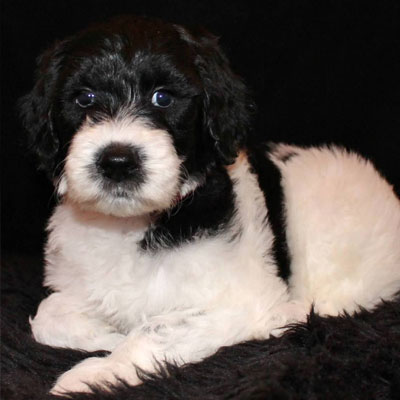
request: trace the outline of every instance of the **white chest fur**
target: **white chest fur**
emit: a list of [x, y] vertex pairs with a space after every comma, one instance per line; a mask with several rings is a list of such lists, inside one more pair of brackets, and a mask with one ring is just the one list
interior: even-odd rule
[[165, 314], [177, 309], [194, 308], [201, 310], [213, 308], [249, 304], [254, 309], [267, 305], [272, 307], [286, 299], [286, 286], [276, 275], [276, 268], [267, 251], [272, 245], [272, 231], [265, 223], [266, 209], [263, 196], [245, 158], [239, 157], [238, 162], [228, 170], [234, 182], [236, 212], [232, 228], [242, 233], [231, 241], [232, 232], [226, 232], [213, 237], [198, 239], [176, 248], [154, 252], [143, 251], [138, 244], [151, 221], [149, 217], [118, 218], [80, 210], [76, 205], [66, 202], [58, 206], [49, 224], [50, 233], [46, 254], [46, 285], [57, 291], [62, 291], [78, 299], [84, 310], [91, 314], [103, 318], [121, 332], [126, 333], [149, 316]]

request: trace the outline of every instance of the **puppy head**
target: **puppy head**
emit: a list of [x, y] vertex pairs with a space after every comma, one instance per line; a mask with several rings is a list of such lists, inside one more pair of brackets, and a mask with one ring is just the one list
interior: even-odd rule
[[58, 192], [84, 207], [104, 213], [123, 217], [164, 210], [172, 206], [176, 199], [200, 184], [206, 172], [215, 165], [232, 163], [250, 128], [250, 113], [252, 105], [243, 82], [232, 73], [226, 58], [221, 52], [214, 37], [205, 31], [193, 30], [151, 19], [124, 16], [102, 25], [96, 25], [76, 35], [56, 44], [39, 58], [36, 84], [31, 92], [21, 99], [20, 106], [23, 123], [29, 134], [31, 147], [38, 156], [41, 168], [58, 183]]

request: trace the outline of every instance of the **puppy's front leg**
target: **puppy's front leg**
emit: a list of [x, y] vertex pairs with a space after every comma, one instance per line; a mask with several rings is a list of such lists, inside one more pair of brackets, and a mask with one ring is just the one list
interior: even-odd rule
[[83, 308], [82, 303], [74, 296], [70, 296], [64, 293], [57, 292], [52, 294], [40, 303], [36, 316], [30, 320], [33, 335], [36, 341], [52, 346], [79, 349], [89, 351], [103, 350], [112, 351], [126, 336], [119, 333], [112, 327], [105, 322], [88, 314]]
[[107, 358], [89, 358], [65, 373], [59, 378], [52, 390], [54, 394], [75, 391], [85, 392], [90, 391], [90, 385], [99, 385], [107, 388], [107, 384], [116, 384], [121, 379], [132, 385], [141, 383], [136, 368], [152, 373], [156, 372], [158, 363], [167, 361], [182, 365], [187, 362], [197, 362], [214, 353], [221, 347], [257, 338], [267, 338], [271, 332], [287, 324], [305, 316], [303, 311], [299, 314], [297, 307], [293, 304], [286, 307], [285, 303], [271, 309], [271, 313], [253, 313], [249, 307], [205, 311], [194, 309], [183, 311], [175, 311], [165, 315], [153, 317], [141, 326], [131, 332], [128, 336]]
[[195, 362], [213, 353], [222, 345], [228, 345], [243, 340], [249, 334], [244, 332], [246, 328], [246, 313], [235, 310], [217, 310], [212, 312], [195, 309], [176, 311], [160, 316], [154, 316], [132, 331], [128, 336], [107, 358], [89, 358], [78, 364], [72, 369], [61, 376], [52, 390], [55, 394], [69, 391], [90, 392], [90, 385], [104, 385], [117, 383], [120, 378], [132, 385], [141, 383], [136, 368], [149, 372], [155, 372], [157, 362], [171, 361], [181, 365], [187, 362]]

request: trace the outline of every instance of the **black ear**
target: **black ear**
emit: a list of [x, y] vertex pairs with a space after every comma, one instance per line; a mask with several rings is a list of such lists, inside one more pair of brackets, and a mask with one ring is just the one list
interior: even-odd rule
[[45, 170], [49, 177], [53, 177], [53, 171], [57, 154], [59, 149], [59, 141], [53, 129], [52, 114], [52, 105], [55, 99], [56, 84], [60, 71], [60, 67], [63, 57], [64, 42], [60, 42], [42, 54], [37, 61], [36, 81], [32, 91], [20, 99], [18, 104], [23, 126], [28, 133], [28, 144], [30, 149], [38, 156], [39, 162], [39, 168]]
[[239, 149], [245, 144], [247, 136], [252, 127], [252, 117], [255, 111], [255, 107], [245, 83], [231, 70], [228, 59], [219, 47], [217, 38], [201, 28], [189, 32], [180, 28], [181, 37], [196, 47], [197, 55], [196, 63], [204, 88], [204, 126], [207, 133], [213, 140], [216, 148], [224, 163], [229, 164], [233, 162]]

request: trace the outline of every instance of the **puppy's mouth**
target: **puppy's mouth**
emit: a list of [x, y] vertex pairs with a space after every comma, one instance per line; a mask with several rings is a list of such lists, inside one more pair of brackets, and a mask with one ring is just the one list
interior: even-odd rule
[[103, 184], [103, 191], [113, 198], [120, 199], [124, 199], [128, 201], [133, 195], [133, 191], [128, 189], [128, 190], [124, 187], [116, 186], [113, 184], [109, 184], [106, 182], [104, 183]]

